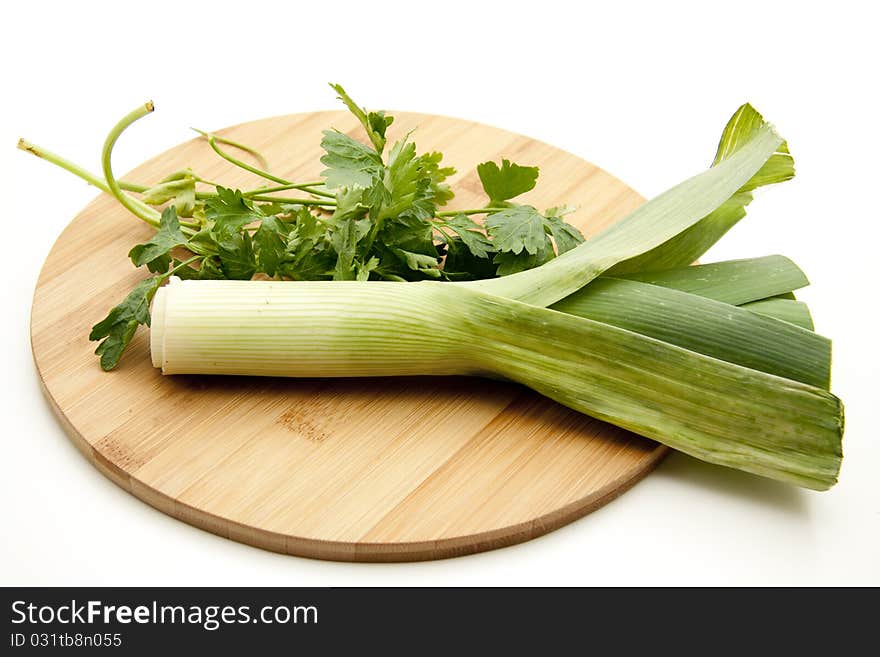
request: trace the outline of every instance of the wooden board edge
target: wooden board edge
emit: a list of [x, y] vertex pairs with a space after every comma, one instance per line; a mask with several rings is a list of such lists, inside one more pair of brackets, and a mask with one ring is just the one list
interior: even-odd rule
[[201, 530], [272, 552], [315, 559], [350, 562], [413, 562], [459, 557], [518, 544], [541, 536], [583, 517], [610, 502], [631, 488], [658, 465], [671, 449], [659, 443], [644, 459], [640, 466], [585, 497], [532, 520], [481, 533], [458, 536], [440, 540], [399, 543], [363, 543], [332, 541], [285, 535], [236, 523], [192, 507], [160, 492], [124, 472], [98, 452], [70, 423], [49, 392], [35, 358], [35, 364], [42, 393], [65, 433], [80, 453], [102, 474], [119, 487], [161, 512]]

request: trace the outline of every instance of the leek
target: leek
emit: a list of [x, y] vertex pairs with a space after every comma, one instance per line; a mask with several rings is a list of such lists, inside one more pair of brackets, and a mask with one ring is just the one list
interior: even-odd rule
[[[794, 172], [786, 144], [752, 107], [744, 104], [727, 124], [712, 168], [662, 194], [590, 240], [539, 267], [501, 278], [463, 283], [347, 281], [319, 282], [176, 280], [156, 293], [152, 314], [151, 351], [153, 364], [167, 374], [195, 373], [308, 377], [423, 375], [480, 375], [517, 381], [566, 406], [656, 440], [701, 459], [822, 491], [835, 483], [842, 456], [843, 408], [829, 391], [830, 341], [805, 327], [805, 305], [784, 297], [808, 282], [791, 260], [777, 256], [685, 268], [741, 218], [755, 188], [789, 179]], [[445, 320], [439, 330], [434, 320], [439, 314]]]
[[[615, 326], [449, 284], [429, 281], [413, 283], [373, 282], [173, 281], [156, 294], [152, 316], [151, 349], [153, 363], [166, 374], [194, 373], [310, 377], [415, 375], [419, 374], [496, 376], [519, 382], [564, 405], [638, 433], [705, 460], [822, 491], [835, 483], [841, 457], [842, 406], [837, 398], [821, 388], [724, 361]], [[444, 317], [443, 330], [437, 329], [435, 317]]]

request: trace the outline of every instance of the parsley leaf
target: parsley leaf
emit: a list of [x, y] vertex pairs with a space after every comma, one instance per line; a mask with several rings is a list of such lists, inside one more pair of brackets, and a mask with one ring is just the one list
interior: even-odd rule
[[435, 206], [443, 206], [454, 197], [454, 193], [449, 186], [444, 181], [450, 176], [456, 173], [455, 167], [441, 167], [440, 163], [443, 157], [442, 153], [436, 151], [420, 155], [422, 174], [430, 180], [429, 184]]
[[341, 187], [359, 186], [365, 188], [370, 187], [374, 180], [381, 177], [383, 168], [382, 159], [377, 153], [363, 144], [336, 130], [324, 130], [321, 145], [325, 152], [320, 161], [328, 168], [321, 173], [327, 187], [333, 189]]
[[352, 113], [357, 118], [364, 128], [377, 153], [381, 155], [383, 151], [386, 142], [385, 135], [387, 127], [392, 124], [394, 120], [392, 116], [386, 116], [384, 111], [368, 112], [363, 108], [359, 107], [343, 88], [338, 84], [331, 83], [330, 86], [337, 92], [338, 96]]
[[490, 200], [490, 205], [502, 205], [506, 201], [531, 190], [535, 187], [539, 172], [538, 167], [519, 166], [503, 158], [501, 168], [493, 161], [485, 162], [477, 166], [477, 172], [484, 189]]
[[382, 267], [377, 272], [381, 277], [392, 280], [418, 280], [425, 277], [438, 278], [439, 270], [440, 254], [435, 243], [433, 225], [430, 221], [407, 214], [385, 220], [373, 247], [380, 253]]
[[544, 217], [545, 231], [549, 231], [556, 245], [557, 253], [559, 255], [568, 251], [584, 241], [584, 237], [578, 229], [564, 221], [559, 214], [551, 214], [556, 208], [549, 209]]
[[524, 250], [517, 254], [509, 251], [497, 254], [493, 261], [497, 266], [496, 272], [498, 276], [504, 276], [536, 267], [552, 259], [555, 255], [552, 246], [548, 239], [534, 255]]
[[[202, 279], [206, 272], [206, 262], [208, 258], [202, 260], [200, 269], [194, 268], [177, 259], [173, 259], [171, 264], [175, 271], [174, 275], [183, 280], [195, 280]], [[220, 277], [222, 279], [222, 271]]]
[[370, 223], [368, 219], [356, 220], [352, 218], [346, 218], [339, 226], [337, 230], [332, 233], [331, 243], [337, 254], [337, 259], [333, 274], [333, 280], [355, 280], [357, 276], [357, 265], [356, 260], [358, 243], [370, 231]]
[[252, 239], [248, 231], [236, 232], [224, 226], [217, 234], [218, 253], [221, 268], [225, 278], [236, 280], [249, 280], [257, 272], [257, 261]]
[[436, 254], [434, 256], [425, 254], [412, 252], [397, 248], [393, 248], [392, 251], [401, 258], [408, 268], [414, 271], [421, 273], [430, 278], [440, 278], [439, 259]]
[[366, 263], [362, 264], [358, 263], [357, 266], [356, 281], [364, 281], [369, 280], [370, 274], [378, 268], [380, 262], [377, 257], [371, 257]]
[[288, 228], [286, 224], [273, 216], [263, 218], [260, 226], [253, 236], [253, 240], [256, 251], [256, 260], [258, 269], [273, 278], [286, 254]]
[[222, 280], [227, 278], [222, 268], [219, 257], [215, 256], [204, 258], [197, 273], [197, 278], [201, 280]]
[[196, 205], [195, 185], [196, 179], [195, 174], [188, 168], [183, 170], [175, 172], [164, 178], [157, 184], [143, 192], [141, 200], [149, 205], [161, 205], [173, 199], [175, 208], [179, 216], [186, 217], [191, 217]]
[[336, 196], [336, 206], [332, 215], [327, 221], [332, 225], [340, 225], [345, 220], [351, 218], [360, 218], [366, 215], [369, 211], [371, 206], [367, 198], [368, 191], [358, 185], [351, 187], [343, 187], [338, 190]]
[[307, 208], [301, 208], [296, 214], [296, 223], [293, 224], [287, 237], [286, 259], [279, 267], [280, 276], [296, 280], [322, 280], [332, 277], [332, 273], [337, 257], [328, 240], [327, 231]]
[[544, 229], [544, 219], [533, 206], [515, 206], [489, 215], [486, 219], [485, 224], [488, 233], [491, 238], [496, 249], [500, 252], [510, 252], [518, 254], [525, 250], [528, 254], [533, 255], [544, 249], [549, 241]]
[[424, 219], [432, 217], [436, 209], [432, 202], [431, 177], [423, 174], [421, 158], [416, 156], [415, 144], [404, 140], [396, 143], [389, 154], [388, 165], [384, 178], [384, 183], [389, 193], [389, 197], [379, 214], [381, 218], [393, 217], [405, 214]]
[[216, 256], [218, 252], [218, 248], [215, 235], [211, 229], [211, 227], [206, 225], [201, 228], [197, 233], [190, 238], [185, 247], [197, 255], [207, 256]]
[[481, 231], [481, 226], [464, 214], [459, 214], [446, 221], [444, 225], [459, 236], [460, 240], [475, 257], [480, 258], [489, 258], [489, 253], [495, 251], [493, 244]]
[[226, 188], [221, 186], [216, 186], [217, 196], [210, 198], [206, 201], [206, 218], [213, 223], [215, 230], [228, 230], [232, 232], [238, 231], [248, 224], [261, 219], [264, 215], [253, 207], [251, 202], [244, 198], [241, 191]]
[[139, 324], [150, 325], [149, 304], [164, 277], [155, 276], [144, 280], [137, 284], [122, 302], [111, 310], [106, 318], [93, 326], [89, 337], [91, 341], [103, 340], [94, 352], [100, 356], [100, 363], [103, 370], [108, 371], [116, 366], [124, 350], [131, 340]]
[[160, 273], [167, 270], [171, 261], [169, 253], [172, 249], [184, 245], [187, 240], [181, 231], [175, 207], [170, 205], [162, 213], [158, 230], [148, 242], [134, 246], [130, 251], [128, 255], [135, 266], [142, 266], [146, 264], [149, 270], [154, 273]]
[[475, 280], [495, 277], [497, 267], [489, 258], [477, 257], [461, 238], [453, 237], [445, 240], [446, 254], [442, 272], [445, 279], [452, 280]]
[[385, 135], [387, 127], [393, 123], [394, 117], [386, 114], [382, 110], [374, 112], [367, 113], [367, 122], [371, 133], [378, 135], [381, 139], [381, 146], [376, 143], [377, 151], [381, 153], [383, 149], [385, 141]]

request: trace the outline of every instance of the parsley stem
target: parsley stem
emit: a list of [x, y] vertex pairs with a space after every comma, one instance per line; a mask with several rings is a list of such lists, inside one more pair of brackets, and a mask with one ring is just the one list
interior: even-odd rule
[[155, 227], [159, 227], [159, 213], [151, 208], [147, 209], [144, 204], [131, 197], [122, 190], [112, 171], [111, 158], [113, 148], [118, 138], [126, 128], [139, 119], [152, 112], [154, 108], [152, 101], [148, 101], [123, 117], [111, 130], [106, 139], [102, 151], [102, 167], [105, 179], [110, 192], [116, 197], [119, 202], [137, 217]]
[[336, 206], [337, 204], [335, 200], [322, 199], [310, 199], [281, 197], [277, 197], [258, 195], [251, 195], [246, 198], [251, 200], [265, 202], [274, 202], [305, 205], [320, 206]]
[[[218, 146], [217, 142], [229, 143], [229, 141], [197, 129], [193, 129], [207, 138], [211, 147], [220, 157], [241, 168], [280, 185], [282, 189], [301, 189], [314, 195], [330, 198], [335, 198], [334, 194], [327, 192], [311, 189], [321, 183], [305, 185], [295, 183], [248, 164], [229, 154]], [[249, 198], [256, 200], [300, 203], [306, 205], [318, 205], [319, 202], [282, 199], [276, 199], [262, 196], [265, 190], [254, 190], [255, 194], [248, 194]]]
[[[269, 171], [270, 167], [267, 159], [260, 152], [253, 148], [239, 142], [217, 135], [213, 135], [214, 139], [218, 142], [228, 145], [248, 153], [256, 159], [264, 171]], [[193, 130], [206, 137], [212, 136], [210, 134], [196, 128], [192, 128]]]
[[335, 194], [325, 191], [312, 189], [313, 187], [325, 185], [323, 181], [303, 183], [293, 183], [271, 187], [259, 188], [242, 193], [244, 197], [251, 197], [255, 195], [262, 195], [276, 192], [296, 189], [297, 190], [306, 191], [313, 195], [329, 198], [335, 198]]
[[200, 183], [211, 186], [216, 187], [220, 184], [218, 183], [204, 179], [196, 175], [194, 175], [194, 180], [196, 183]]
[[204, 258], [204, 256], [197, 255], [184, 261], [179, 264], [158, 277], [160, 281], [161, 280], [168, 278], [175, 273], [186, 266], [200, 259]]
[[[263, 192], [287, 189], [299, 189], [304, 186], [298, 184], [294, 186], [288, 185], [243, 193], [243, 196], [252, 200], [289, 203], [294, 204], [324, 206], [336, 206], [335, 200], [306, 199], [262, 196]], [[120, 188], [127, 191], [142, 193], [148, 190], [149, 186], [122, 181], [118, 181]], [[84, 176], [94, 176], [81, 169], [82, 174], [66, 166], [64, 168], [83, 177], [93, 184], [100, 187], [105, 191], [110, 192], [103, 180], [98, 179], [94, 181]], [[217, 192], [196, 192], [195, 197], [200, 200], [204, 200], [217, 197]], [[198, 178], [196, 182], [202, 182], [206, 184], [219, 185]], [[26, 151], [31, 149], [23, 146], [18, 146]], [[77, 166], [68, 162], [71, 168]], [[334, 196], [329, 193], [325, 196]], [[307, 189], [310, 193], [315, 193]]]
[[220, 157], [241, 168], [273, 182], [283, 185], [292, 184], [291, 181], [281, 178], [262, 169], [250, 165], [227, 153], [217, 145], [217, 141], [221, 139], [214, 135], [194, 128], [194, 130], [206, 137], [210, 146]]
[[[104, 192], [113, 194], [106, 181], [93, 173], [57, 154], [21, 138], [18, 143], [18, 148], [28, 152], [71, 173]], [[140, 185], [119, 180], [119, 186], [123, 189], [129, 191], [142, 192], [149, 188], [144, 185]], [[144, 212], [153, 212], [152, 208], [137, 199], [132, 199], [133, 203], [140, 204]]]
[[466, 215], [477, 214], [490, 214], [504, 210], [505, 208], [486, 207], [488, 208], [456, 210], [443, 211], [435, 213], [437, 217], [447, 217], [456, 216], [462, 214]]
[[149, 189], [149, 185], [142, 185], [121, 180], [118, 181], [120, 188], [126, 191], [131, 191], [139, 193], [143, 193]]

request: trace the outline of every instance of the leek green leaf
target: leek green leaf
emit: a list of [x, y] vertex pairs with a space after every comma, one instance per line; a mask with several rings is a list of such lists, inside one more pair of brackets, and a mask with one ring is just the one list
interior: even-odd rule
[[788, 258], [779, 255], [743, 259], [676, 268], [661, 271], [641, 272], [627, 274], [622, 277], [667, 287], [737, 305], [787, 293], [806, 286], [809, 282], [802, 270]]
[[[794, 164], [786, 143], [782, 142], [759, 170], [728, 200], [698, 223], [661, 245], [632, 259], [620, 263], [609, 270], [609, 274], [616, 275], [624, 273], [689, 265], [700, 257], [746, 214], [745, 208], [753, 198], [751, 192], [758, 187], [787, 181], [794, 176]], [[733, 156], [766, 126], [762, 116], [750, 104], [744, 104], [735, 113], [724, 129], [713, 163], [713, 168]]]
[[[728, 141], [737, 144], [735, 148], [713, 167], [654, 198], [586, 242], [537, 268], [497, 279], [460, 283], [460, 285], [540, 306], [549, 305], [569, 295], [599, 275], [618, 264], [659, 247], [700, 222], [744, 188], [781, 149], [784, 143], [770, 125], [762, 120], [756, 123], [751, 120], [755, 117], [747, 112], [747, 121], [741, 120], [742, 108], [733, 117], [725, 130]], [[714, 236], [711, 220], [705, 232]], [[779, 167], [775, 159], [771, 169], [776, 172]], [[705, 240], [695, 240], [702, 246]]]
[[631, 280], [602, 277], [550, 307], [555, 310], [606, 323], [658, 339], [702, 354], [828, 390], [830, 382], [831, 345], [828, 339], [791, 323], [753, 312], [747, 306], [741, 307], [673, 289]]
[[813, 320], [808, 307], [805, 303], [796, 300], [777, 297], [773, 297], [746, 303], [740, 306], [752, 312], [785, 321], [808, 330], [814, 330]]

